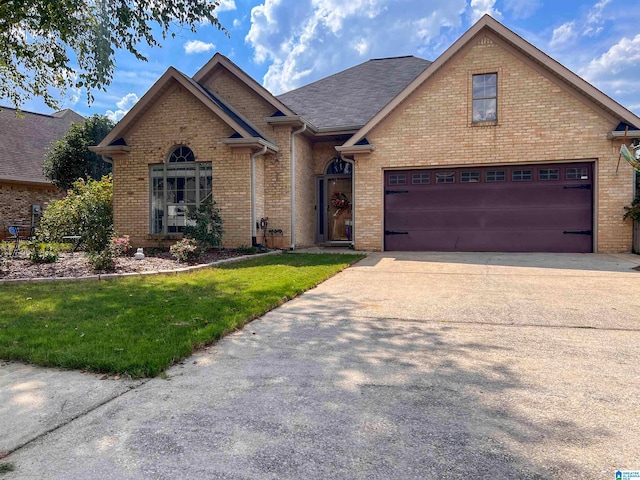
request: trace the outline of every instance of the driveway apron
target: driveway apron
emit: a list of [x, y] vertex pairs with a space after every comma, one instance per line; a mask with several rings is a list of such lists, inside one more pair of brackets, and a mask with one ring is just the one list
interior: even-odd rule
[[[166, 377], [126, 386], [114, 398], [28, 443], [4, 459], [16, 468], [2, 478], [93, 479], [330, 479], [334, 478], [385, 479], [491, 478], [496, 479], [615, 478], [615, 470], [640, 470], [640, 348], [640, 272], [633, 270], [640, 258], [632, 255], [471, 254], [403, 253], [377, 253], [170, 369]], [[11, 420], [1, 421], [11, 429]]]

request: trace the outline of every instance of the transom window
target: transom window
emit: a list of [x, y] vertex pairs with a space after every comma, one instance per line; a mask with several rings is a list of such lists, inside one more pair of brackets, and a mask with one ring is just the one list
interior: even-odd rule
[[497, 121], [497, 73], [473, 75], [472, 80], [473, 100], [472, 98], [473, 107], [472, 118], [474, 122], [493, 122]]
[[449, 173], [437, 173], [436, 176], [436, 183], [455, 183], [455, 175], [454, 171]]
[[475, 183], [480, 181], [480, 173], [478, 172], [462, 172], [460, 178], [460, 182], [463, 183]]
[[485, 178], [487, 182], [498, 182], [505, 181], [505, 171], [501, 170], [502, 171], [487, 171], [485, 175]]
[[540, 169], [538, 173], [538, 176], [539, 180], [558, 180], [559, 178], [559, 169]]
[[513, 170], [512, 173], [512, 180], [515, 181], [528, 181], [532, 180], [532, 170]]
[[588, 169], [585, 167], [581, 167], [577, 168], [567, 168], [565, 174], [565, 178], [568, 180], [585, 180], [589, 178], [588, 173]]
[[352, 175], [352, 164], [341, 157], [337, 156], [330, 162], [326, 169], [325, 173], [331, 175]]
[[404, 174], [392, 174], [390, 175], [389, 176], [389, 185], [405, 185], [406, 183], [406, 175]]
[[415, 184], [429, 184], [430, 182], [430, 174], [428, 173], [422, 173], [420, 174], [413, 174], [412, 177], [412, 183]]
[[171, 151], [163, 165], [150, 165], [151, 199], [151, 224], [150, 229], [152, 234], [162, 234], [183, 233], [189, 222], [187, 218], [188, 207], [198, 207], [212, 196], [212, 162], [196, 162], [194, 152], [187, 146], [178, 146]]

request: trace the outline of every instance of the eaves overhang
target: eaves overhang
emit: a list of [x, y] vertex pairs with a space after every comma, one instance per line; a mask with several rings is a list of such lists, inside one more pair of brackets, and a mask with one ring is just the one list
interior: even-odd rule
[[252, 150], [256, 150], [258, 151], [262, 149], [266, 146], [268, 153], [276, 153], [280, 150], [276, 145], [270, 142], [260, 138], [226, 138], [222, 140], [223, 144], [229, 145], [232, 149], [239, 148], [249, 148]]
[[363, 145], [343, 146], [336, 146], [335, 148], [339, 153], [344, 154], [370, 154], [375, 150], [375, 146], [371, 144], [361, 144]]
[[611, 140], [622, 140], [626, 138], [633, 139], [640, 138], [640, 130], [630, 130], [626, 132], [624, 131], [612, 131], [607, 134], [607, 138]]
[[132, 148], [126, 145], [109, 145], [105, 146], [90, 146], [87, 148], [91, 151], [100, 155], [104, 155], [108, 156], [116, 154], [125, 154], [130, 152]]

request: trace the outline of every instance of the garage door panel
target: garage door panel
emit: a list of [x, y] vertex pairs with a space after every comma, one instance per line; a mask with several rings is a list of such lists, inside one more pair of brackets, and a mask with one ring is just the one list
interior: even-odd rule
[[557, 231], [546, 231], [538, 230], [504, 230], [482, 231], [447, 230], [413, 231], [408, 235], [398, 235], [393, 237], [395, 250], [411, 251], [415, 249], [414, 245], [419, 244], [430, 245], [432, 251], [482, 251], [505, 252], [531, 252], [550, 251], [562, 253], [570, 253], [591, 249], [591, 237], [580, 235], [567, 235]]
[[[510, 251], [591, 252], [592, 248], [592, 217], [593, 213], [592, 168], [590, 163], [532, 165], [524, 167], [490, 167], [441, 170], [452, 183], [434, 184], [438, 170], [417, 170], [401, 174], [386, 172], [385, 177], [385, 250]], [[390, 185], [390, 180], [395, 182], [400, 178], [412, 179], [417, 177], [422, 179], [427, 178], [433, 183], [421, 184]], [[527, 170], [531, 172], [527, 181], [516, 181], [514, 170]], [[501, 171], [503, 180], [494, 182], [486, 181], [489, 171]], [[555, 173], [554, 179], [544, 178], [550, 169]], [[473, 176], [474, 182], [462, 183]], [[472, 171], [472, 175], [462, 173]]]
[[[410, 229], [421, 230], [460, 229], [472, 230], [493, 229], [534, 229], [538, 228], [562, 230], [581, 228], [590, 222], [591, 214], [583, 209], [577, 209], [570, 206], [555, 208], [552, 215], [548, 208], [528, 209], [526, 215], [518, 208], [499, 208], [488, 210], [478, 208], [463, 210], [453, 208], [433, 209], [427, 209], [420, 211], [417, 217], [415, 209], [403, 210], [396, 210], [392, 218], [386, 225], [388, 230], [406, 230]], [[504, 228], [505, 224], [510, 227]]]
[[512, 184], [508, 185], [486, 187], [481, 184], [477, 185], [445, 188], [434, 188], [427, 190], [417, 190], [408, 188], [400, 193], [386, 194], [386, 199], [387, 210], [402, 209], [410, 209], [421, 210], [432, 205], [439, 207], [445, 205], [452, 207], [468, 208], [479, 207], [484, 208], [507, 204], [516, 207], [527, 207], [532, 205], [531, 198], [533, 194], [545, 198], [544, 205], [572, 205], [591, 206], [592, 198], [592, 190], [564, 189], [565, 185], [546, 185], [537, 187], [531, 184], [525, 185]]

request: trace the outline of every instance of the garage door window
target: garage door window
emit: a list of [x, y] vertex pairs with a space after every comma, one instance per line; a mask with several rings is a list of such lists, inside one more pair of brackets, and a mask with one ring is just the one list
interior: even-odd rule
[[559, 178], [559, 169], [540, 169], [539, 172], [539, 180], [558, 180]]
[[393, 174], [389, 176], [389, 185], [405, 185], [406, 183], [406, 175], [404, 174]]
[[412, 177], [412, 184], [429, 184], [430, 182], [430, 174], [428, 173], [424, 173], [420, 174], [413, 174]]
[[587, 168], [567, 168], [565, 174], [566, 180], [587, 180], [589, 177]]
[[449, 173], [437, 173], [436, 176], [436, 182], [437, 184], [448, 183], [455, 183], [455, 175], [454, 171]]
[[513, 170], [512, 175], [512, 181], [531, 181], [533, 177], [532, 176], [532, 170]]
[[505, 181], [505, 171], [487, 171], [486, 173], [486, 177], [485, 177], [487, 182], [500, 182]]
[[460, 179], [461, 183], [476, 183], [480, 181], [480, 173], [478, 172], [462, 172], [461, 175]]

